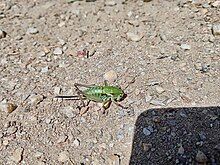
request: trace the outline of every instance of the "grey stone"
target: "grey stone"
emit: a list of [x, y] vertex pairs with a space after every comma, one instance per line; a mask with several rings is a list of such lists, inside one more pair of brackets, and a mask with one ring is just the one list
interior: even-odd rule
[[27, 33], [30, 34], [34, 34], [38, 33], [38, 32], [37, 28], [33, 27], [31, 27], [27, 29]]
[[220, 35], [220, 23], [218, 24], [214, 24], [212, 27], [212, 31], [214, 35]]
[[181, 44], [180, 48], [184, 50], [190, 50], [191, 48], [191, 46], [187, 44]]
[[151, 131], [147, 128], [143, 128], [143, 131], [144, 135], [148, 136], [151, 135]]

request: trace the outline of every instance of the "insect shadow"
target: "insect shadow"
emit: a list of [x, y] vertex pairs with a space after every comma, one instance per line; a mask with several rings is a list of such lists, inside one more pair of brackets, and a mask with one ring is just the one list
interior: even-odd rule
[[[219, 144], [220, 134], [220, 119], [219, 121], [220, 113], [220, 107], [184, 107], [180, 108], [166, 108], [150, 109], [145, 111], [139, 115], [136, 121], [135, 125], [132, 149], [129, 165], [162, 165], [185, 164], [199, 164], [197, 158], [198, 153], [202, 151], [205, 156], [203, 164], [211, 164], [215, 165], [220, 164], [220, 148]], [[205, 143], [201, 146], [200, 143]]]

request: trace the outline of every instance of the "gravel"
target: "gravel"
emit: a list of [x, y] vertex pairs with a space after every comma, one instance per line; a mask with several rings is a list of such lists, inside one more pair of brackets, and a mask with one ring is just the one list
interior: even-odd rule
[[[78, 0], [71, 3], [65, 1], [22, 1], [10, 2], [5, 0], [0, 2], [0, 92], [0, 102], [7, 100], [1, 107], [0, 114], [0, 164], [72, 164], [93, 164], [108, 164], [110, 155], [116, 155], [115, 164], [120, 159], [120, 164], [129, 164], [134, 133], [130, 127], [135, 129], [135, 123], [141, 113], [151, 108], [178, 107], [218, 106], [220, 101], [219, 72], [219, 37], [218, 33], [219, 15], [218, 0], [202, 1], [127, 1], [105, 0], [101, 1], [87, 0]], [[195, 132], [188, 130], [192, 127], [187, 123], [193, 123], [194, 112], [183, 111], [185, 114], [165, 112], [163, 115], [156, 111], [140, 129], [141, 134], [148, 140], [138, 143], [146, 153], [146, 158], [151, 159], [158, 155], [163, 162], [170, 156], [169, 162], [179, 161], [180, 165], [188, 156], [190, 147], [186, 145], [192, 140], [191, 163], [187, 158], [188, 164], [193, 164], [198, 150], [202, 150], [210, 161], [210, 153], [214, 153], [216, 144], [211, 144], [209, 140], [217, 137], [216, 128], [219, 124], [216, 115], [209, 121], [209, 111], [200, 118], [196, 118], [197, 123], [202, 120], [206, 125], [204, 130], [193, 126]], [[91, 102], [85, 107], [80, 108], [80, 100], [57, 99], [53, 97], [61, 94], [77, 96], [74, 83], [103, 85], [104, 80], [108, 80], [109, 85], [120, 86], [128, 96], [120, 104], [129, 108], [123, 109], [112, 103], [104, 115], [99, 104]], [[19, 163], [14, 162], [11, 158], [12, 154], [19, 147], [25, 148]], [[64, 151], [68, 152], [66, 162], [58, 161], [59, 154]], [[158, 146], [164, 142], [165, 147], [170, 147], [169, 151], [157, 150]], [[180, 146], [180, 142], [185, 150], [183, 155], [177, 153]], [[205, 132], [206, 140], [201, 140], [199, 133]], [[143, 128], [147, 129], [150, 133], [148, 136], [144, 135]], [[79, 147], [73, 143], [76, 138], [80, 141]], [[163, 123], [165, 115], [169, 117], [168, 122]], [[37, 151], [44, 154], [40, 156], [34, 156]], [[186, 49], [182, 49], [183, 44], [187, 44]], [[208, 129], [212, 128], [212, 137]], [[179, 123], [177, 118], [186, 123]], [[104, 77], [109, 71], [113, 72]], [[148, 126], [152, 126], [153, 132], [151, 130]], [[183, 134], [178, 133], [184, 129]], [[185, 89], [180, 92], [180, 87]], [[163, 131], [163, 137], [159, 132]]]

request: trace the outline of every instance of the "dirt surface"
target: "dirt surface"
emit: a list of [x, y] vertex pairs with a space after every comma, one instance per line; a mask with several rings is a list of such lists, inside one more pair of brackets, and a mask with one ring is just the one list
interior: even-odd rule
[[[80, 1], [69, 3], [63, 0], [55, 1], [2, 0], [0, 4], [0, 93], [0, 164], [52, 164], [129, 164], [132, 147], [132, 143], [136, 119], [144, 111], [150, 108], [170, 107], [213, 106], [219, 105], [220, 99], [220, 67], [219, 63], [220, 53], [220, 5], [218, 0], [153, 0], [149, 2], [139, 1], [127, 1], [123, 0], [107, 1], [100, 0], [92, 2]], [[109, 80], [112, 85], [118, 85], [124, 88], [129, 84], [125, 91], [129, 96], [120, 103], [130, 108], [124, 109], [112, 104], [107, 114], [103, 115], [100, 110], [100, 106], [95, 103], [89, 104], [89, 110], [81, 116], [78, 108], [80, 101], [53, 99], [57, 95], [76, 95], [73, 83], [94, 84], [103, 84], [104, 79]]]

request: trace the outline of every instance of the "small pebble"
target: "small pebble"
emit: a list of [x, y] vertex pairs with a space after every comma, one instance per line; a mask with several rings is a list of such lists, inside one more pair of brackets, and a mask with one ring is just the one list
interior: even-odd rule
[[113, 156], [112, 154], [109, 158], [109, 165], [120, 165], [120, 159], [119, 155], [115, 154]]
[[6, 139], [2, 141], [2, 143], [5, 147], [6, 146], [9, 144], [9, 140]]
[[178, 150], [178, 154], [183, 155], [185, 150], [184, 149], [182, 145], [181, 145]]
[[13, 152], [12, 157], [11, 157], [14, 162], [18, 163], [22, 160], [22, 156], [23, 152], [24, 149], [20, 147], [21, 148], [18, 148]]
[[6, 36], [6, 32], [5, 32], [0, 29], [0, 39], [7, 37]]
[[55, 95], [59, 95], [61, 90], [61, 88], [59, 87], [55, 87], [54, 89], [54, 93]]
[[61, 162], [65, 162], [69, 160], [69, 153], [67, 151], [63, 151], [59, 154], [58, 159], [58, 161]]
[[37, 164], [38, 165], [46, 165], [46, 163], [42, 161], [38, 161]]
[[220, 0], [218, 0], [212, 3], [213, 8], [214, 7], [219, 7], [220, 5]]
[[8, 128], [7, 131], [7, 135], [10, 135], [15, 133], [18, 129], [17, 127], [13, 126], [12, 126]]
[[8, 113], [12, 113], [17, 107], [17, 105], [11, 103], [3, 102], [1, 103], [0, 104], [0, 110]]
[[111, 1], [109, 0], [105, 2], [105, 5], [108, 6], [115, 6], [117, 3], [115, 1]]
[[44, 98], [43, 95], [37, 94], [33, 94], [29, 97], [30, 103], [29, 101], [30, 104], [35, 106], [36, 105], [42, 101], [43, 101]]
[[210, 65], [206, 64], [198, 63], [195, 64], [195, 69], [198, 70], [203, 73], [208, 72], [210, 68]]
[[63, 21], [61, 21], [58, 25], [58, 27], [63, 27], [66, 23]]
[[49, 67], [47, 65], [45, 68], [44, 66], [41, 70], [41, 73], [47, 73], [49, 69]]
[[38, 33], [38, 32], [37, 28], [35, 28], [31, 27], [27, 29], [27, 33], [30, 34], [34, 34]]
[[180, 48], [184, 50], [190, 50], [191, 48], [191, 46], [187, 44], [181, 44]]
[[128, 40], [130, 40], [136, 42], [140, 41], [143, 37], [144, 36], [140, 35], [130, 32], [126, 33]]
[[218, 144], [213, 148], [216, 150], [219, 152], [220, 152], [220, 143]]
[[53, 54], [56, 55], [61, 55], [63, 52], [61, 48], [58, 47], [54, 49]]
[[165, 90], [160, 86], [156, 86], [156, 88], [155, 88], [158, 94], [159, 93], [160, 94], [164, 92]]
[[220, 35], [220, 23], [218, 24], [214, 24], [212, 27], [212, 31], [214, 35]]
[[201, 141], [205, 141], [206, 139], [205, 132], [199, 132], [199, 137]]
[[128, 17], [131, 17], [133, 14], [132, 10], [131, 12], [130, 10], [127, 14]]
[[41, 57], [47, 56], [45, 55], [47, 54], [43, 51], [39, 51], [41, 52], [38, 52], [38, 56]]
[[144, 135], [148, 136], [151, 135], [151, 131], [147, 128], [143, 128], [143, 131]]
[[39, 158], [43, 156], [43, 153], [38, 151], [36, 153], [35, 151], [34, 157]]
[[200, 163], [206, 163], [207, 161], [207, 157], [202, 151], [198, 151], [196, 157], [196, 161]]
[[78, 139], [76, 139], [73, 141], [73, 145], [76, 147], [80, 146], [80, 140]]
[[103, 77], [104, 79], [105, 80], [106, 80], [111, 83], [115, 81], [117, 78], [117, 73], [113, 70], [109, 70], [111, 71], [106, 72]]
[[146, 85], [149, 86], [159, 85], [161, 83], [159, 81], [151, 80], [150, 79]]
[[64, 143], [68, 138], [68, 136], [66, 135], [62, 135], [58, 138], [57, 143]]
[[165, 106], [164, 100], [156, 99], [153, 100], [152, 101], [151, 99], [150, 104], [158, 106]]
[[146, 96], [145, 97], [145, 101], [146, 103], [150, 102], [153, 97], [149, 95], [148, 95]]
[[77, 113], [76, 112], [72, 106], [66, 106], [68, 107], [63, 107], [65, 108], [61, 109], [61, 113], [63, 113], [66, 117], [71, 118], [76, 117]]
[[142, 142], [143, 150], [147, 152], [148, 151], [152, 148], [152, 144], [148, 143], [143, 143]]

